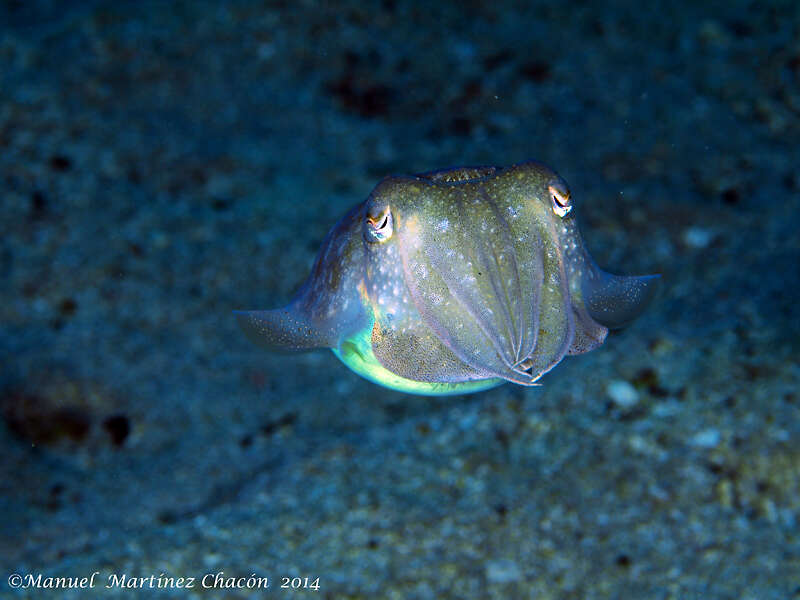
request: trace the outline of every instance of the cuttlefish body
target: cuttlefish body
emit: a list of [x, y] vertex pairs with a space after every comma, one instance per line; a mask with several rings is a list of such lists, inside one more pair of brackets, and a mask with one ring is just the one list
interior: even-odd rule
[[389, 177], [379, 183], [366, 201], [350, 210], [327, 235], [308, 279], [287, 307], [273, 310], [237, 312], [242, 326], [252, 339], [272, 349], [299, 350], [330, 348], [350, 369], [376, 383], [406, 392], [430, 395], [465, 393], [487, 389], [508, 381], [530, 386], [568, 355], [581, 354], [602, 345], [609, 329], [623, 326], [639, 314], [654, 294], [657, 276], [621, 277], [601, 271], [585, 249], [574, 218], [569, 190], [563, 179], [542, 164], [527, 162], [507, 168], [487, 167], [455, 168], [413, 176]]

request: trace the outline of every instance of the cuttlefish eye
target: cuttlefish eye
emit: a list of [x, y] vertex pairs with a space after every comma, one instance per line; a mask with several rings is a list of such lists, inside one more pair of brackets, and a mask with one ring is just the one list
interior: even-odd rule
[[365, 224], [365, 239], [369, 242], [378, 243], [386, 241], [391, 237], [393, 230], [393, 221], [391, 212], [388, 206], [375, 217], [367, 213]]
[[553, 205], [552, 207], [554, 212], [560, 217], [565, 217], [572, 209], [572, 203], [570, 197], [570, 193], [566, 186], [558, 182], [553, 184], [549, 185], [548, 190], [552, 199]]

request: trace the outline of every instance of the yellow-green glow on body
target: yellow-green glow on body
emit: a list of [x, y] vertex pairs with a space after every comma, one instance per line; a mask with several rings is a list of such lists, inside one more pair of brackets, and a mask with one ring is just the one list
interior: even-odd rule
[[386, 369], [378, 360], [373, 353], [371, 342], [371, 335], [374, 322], [371, 320], [368, 326], [342, 342], [339, 348], [332, 349], [335, 355], [350, 369], [361, 376], [375, 383], [391, 389], [408, 393], [424, 395], [450, 395], [463, 394], [481, 391], [495, 387], [506, 382], [501, 378], [495, 378], [455, 383], [441, 383], [416, 381], [399, 376]]

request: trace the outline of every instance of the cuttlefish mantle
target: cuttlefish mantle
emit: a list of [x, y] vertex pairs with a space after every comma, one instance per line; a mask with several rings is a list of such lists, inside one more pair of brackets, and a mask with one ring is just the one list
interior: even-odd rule
[[642, 312], [656, 292], [658, 276], [617, 276], [602, 271], [586, 251], [576, 223], [571, 195], [564, 180], [542, 164], [528, 162], [508, 167], [462, 167], [409, 176], [385, 177], [366, 200], [350, 210], [326, 236], [308, 279], [286, 308], [261, 311], [236, 311], [240, 324], [250, 338], [269, 349], [298, 351], [329, 347], [351, 370], [380, 385], [410, 393], [429, 395], [461, 394], [487, 389], [508, 381], [529, 387], [568, 355], [581, 354], [602, 345], [610, 328], [623, 327]]

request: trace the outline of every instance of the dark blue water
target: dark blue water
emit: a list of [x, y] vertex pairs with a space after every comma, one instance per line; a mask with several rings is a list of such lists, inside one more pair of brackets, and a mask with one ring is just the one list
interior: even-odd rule
[[[252, 597], [246, 579], [269, 577], [269, 593], [295, 597], [509, 598], [570, 597], [789, 598], [800, 592], [800, 400], [798, 396], [800, 237], [796, 220], [800, 203], [800, 12], [794, 3], [506, 3], [60, 2], [0, 3], [0, 413], [0, 596], [117, 598], [200, 595], [205, 574], [213, 597]], [[645, 315], [592, 353], [567, 359], [532, 388], [508, 385], [474, 395], [432, 399], [390, 391], [356, 377], [328, 352], [274, 356], [248, 343], [230, 311], [284, 305], [305, 278], [327, 230], [383, 177], [459, 165], [508, 165], [529, 159], [546, 162], [569, 182], [585, 241], [598, 263], [617, 273], [663, 273], [664, 290]], [[97, 570], [93, 588], [67, 590], [51, 577], [89, 577]], [[15, 573], [28, 588], [14, 592]], [[218, 572], [235, 579], [213, 584]]]

